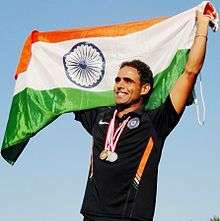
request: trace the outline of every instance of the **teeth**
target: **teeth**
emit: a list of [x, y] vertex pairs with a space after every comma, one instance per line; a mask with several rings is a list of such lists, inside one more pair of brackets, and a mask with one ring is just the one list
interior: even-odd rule
[[126, 96], [128, 94], [124, 92], [117, 92], [117, 95], [120, 97]]

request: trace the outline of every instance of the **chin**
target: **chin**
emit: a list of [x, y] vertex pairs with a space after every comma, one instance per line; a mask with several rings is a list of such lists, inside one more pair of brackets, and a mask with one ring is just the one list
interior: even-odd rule
[[124, 97], [115, 97], [115, 103], [118, 104], [126, 104], [130, 103], [129, 99]]
[[117, 100], [116, 98], [115, 103], [118, 105], [125, 105], [129, 104], [129, 102], [121, 100]]

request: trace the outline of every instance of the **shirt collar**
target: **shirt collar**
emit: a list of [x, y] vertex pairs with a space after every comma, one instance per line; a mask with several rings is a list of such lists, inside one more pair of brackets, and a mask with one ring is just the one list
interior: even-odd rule
[[122, 116], [124, 117], [120, 118], [116, 116], [116, 119], [120, 121], [124, 120], [128, 117], [130, 116], [131, 117], [136, 117], [134, 116], [138, 117], [142, 117], [141, 116], [145, 111], [144, 105], [142, 106], [138, 109], [134, 111], [128, 113]]

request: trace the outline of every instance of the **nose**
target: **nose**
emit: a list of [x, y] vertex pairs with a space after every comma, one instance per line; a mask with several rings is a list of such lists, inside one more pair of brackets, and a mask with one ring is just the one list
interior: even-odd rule
[[126, 83], [122, 80], [124, 79], [121, 79], [115, 83], [117, 88], [124, 88], [124, 83]]

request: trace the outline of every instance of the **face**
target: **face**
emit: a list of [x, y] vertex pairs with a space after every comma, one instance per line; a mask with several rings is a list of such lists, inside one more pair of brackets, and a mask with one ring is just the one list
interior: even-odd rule
[[[116, 78], [115, 79], [114, 91], [116, 104], [122, 104], [127, 105], [131, 104], [132, 105], [136, 100], [140, 99], [142, 95], [146, 94], [148, 92], [148, 88], [146, 91], [146, 83], [145, 85], [141, 85], [140, 78], [138, 72], [135, 68], [127, 66], [125, 66], [119, 70], [119, 72]], [[148, 84], [147, 87], [149, 87]]]

